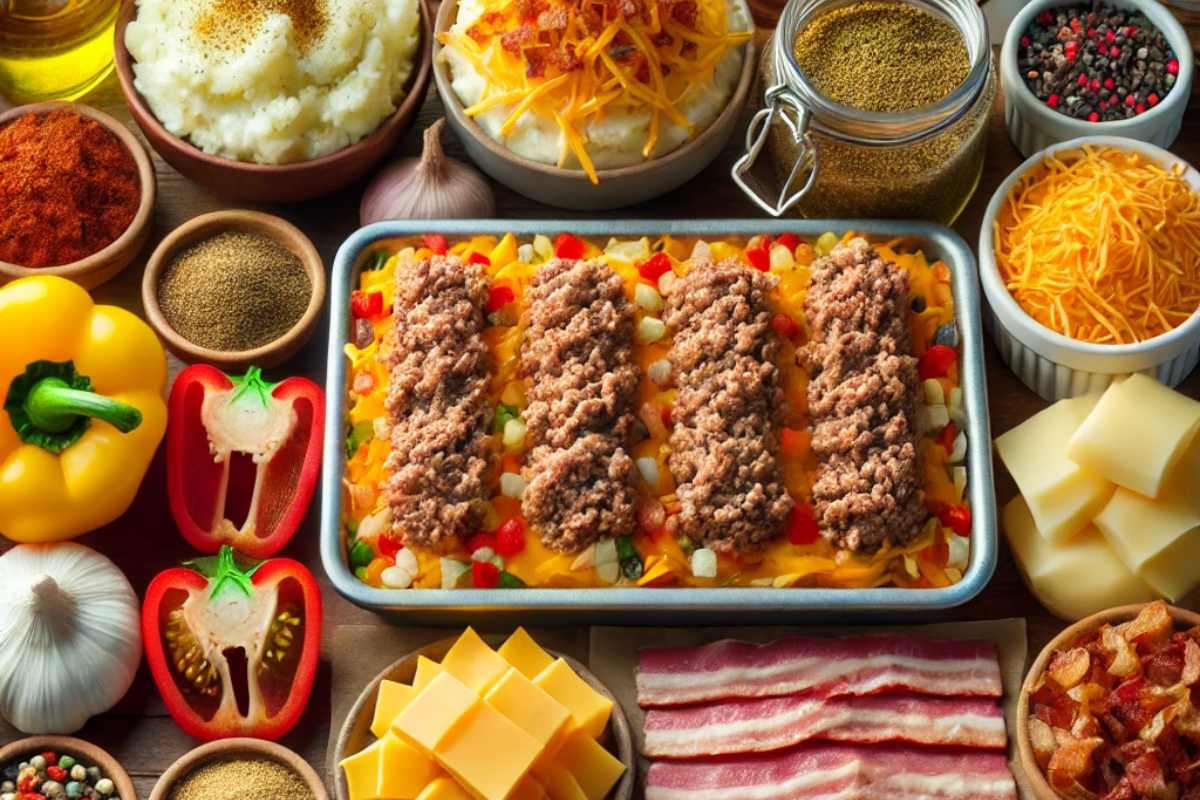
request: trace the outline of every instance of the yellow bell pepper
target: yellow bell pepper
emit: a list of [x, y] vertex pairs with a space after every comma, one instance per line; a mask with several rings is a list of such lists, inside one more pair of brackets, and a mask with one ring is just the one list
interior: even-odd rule
[[130, 506], [166, 428], [166, 407], [163, 397], [166, 374], [165, 354], [153, 331], [132, 313], [120, 308], [95, 304], [84, 288], [56, 276], [33, 276], [0, 287], [0, 390], [5, 405], [0, 414], [0, 534], [17, 542], [49, 542], [72, 538], [113, 521]]

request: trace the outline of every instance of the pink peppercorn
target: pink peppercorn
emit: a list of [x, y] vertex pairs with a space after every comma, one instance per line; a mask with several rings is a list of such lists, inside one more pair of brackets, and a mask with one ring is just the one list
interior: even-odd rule
[[1132, 94], [1128, 94], [1130, 95], [1126, 95], [1125, 101], [1125, 105], [1132, 108], [1136, 102], [1136, 97]]
[[1023, 35], [1020, 39], [1020, 46], [1023, 48], [1027, 48], [1031, 46], [1032, 41], [1028, 35]]
[[1179, 61], [1176, 59], [1172, 59], [1167, 62], [1166, 67], [1166, 72], [1172, 75], [1177, 75], [1179, 71]]
[[1119, 57], [1121, 52], [1119, 47], [1113, 46], [1109, 52], [1110, 57], [1115, 59]]
[[1088, 85], [1088, 79], [1085, 73], [1080, 73], [1079, 77], [1077, 82], [1080, 87]]
[[1110, 44], [1114, 42], [1115, 38], [1114, 32], [1111, 29], [1105, 32], [1105, 39], [1106, 43]]
[[1115, 87], [1115, 81], [1111, 78], [1106, 78], [1103, 85], [1106, 90], [1112, 91]]
[[1057, 108], [1059, 104], [1059, 96], [1056, 94], [1052, 94], [1046, 99], [1046, 104], [1051, 108]]
[[1150, 106], [1155, 106], [1159, 101], [1159, 97], [1156, 93], [1152, 93], [1148, 96], [1147, 100]]
[[1089, 122], [1097, 122], [1100, 120], [1100, 116], [1098, 112], [1094, 111], [1089, 114], [1087, 118]]
[[1099, 79], [1093, 78], [1089, 85], [1090, 90], [1095, 92], [1100, 90], [1101, 86], [1101, 83]]
[[1141, 114], [1146, 111], [1146, 107], [1143, 103], [1138, 103], [1135, 107], [1135, 114]]

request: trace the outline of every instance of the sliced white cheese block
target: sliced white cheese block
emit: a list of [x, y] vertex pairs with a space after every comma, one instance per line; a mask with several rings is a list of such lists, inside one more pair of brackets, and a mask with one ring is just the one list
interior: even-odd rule
[[1176, 601], [1200, 583], [1200, 517], [1190, 499], [1173, 491], [1165, 491], [1159, 499], [1154, 500], [1120, 487], [1103, 511], [1095, 518], [1095, 525], [1104, 535], [1127, 566], [1163, 597]]
[[1019, 496], [1003, 508], [1002, 523], [1017, 562], [1032, 592], [1045, 607], [1061, 618], [1073, 621], [1112, 606], [1145, 602], [1156, 598], [1154, 591], [1127, 568], [1101, 534], [1091, 525], [1068, 541], [1054, 544], [1038, 531], [1026, 502]]
[[1026, 501], [1039, 531], [1051, 541], [1061, 542], [1081, 531], [1107, 502], [1113, 491], [1112, 483], [1093, 470], [1079, 465], [1066, 457], [1067, 442], [1100, 401], [1099, 393], [1058, 402], [994, 440], [997, 453], [1013, 477]]
[[1152, 498], [1158, 496], [1172, 468], [1182, 457], [1200, 427], [1200, 403], [1172, 390], [1146, 375], [1138, 373], [1110, 385], [1095, 408], [1070, 439], [1067, 452], [1069, 458], [1097, 472], [1117, 484]]

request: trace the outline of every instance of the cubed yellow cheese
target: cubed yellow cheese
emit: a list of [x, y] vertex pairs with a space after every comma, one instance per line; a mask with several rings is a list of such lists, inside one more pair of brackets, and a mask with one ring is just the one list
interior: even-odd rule
[[504, 643], [498, 650], [499, 655], [531, 681], [535, 677], [553, 662], [553, 658], [533, 640], [524, 628], [519, 627]]
[[370, 729], [377, 738], [384, 737], [394, 719], [408, 704], [417, 692], [413, 687], [384, 679], [381, 683], [378, 691], [373, 720]]
[[382, 750], [382, 741], [377, 741], [357, 753], [342, 760], [340, 765], [346, 777], [349, 800], [374, 800], [378, 784], [380, 757]]
[[556, 757], [556, 763], [568, 770], [573, 776], [588, 800], [604, 800], [613, 787], [625, 772], [625, 765], [594, 739], [580, 732], [569, 737], [560, 749]]
[[467, 713], [482, 704], [477, 694], [451, 675], [444, 672], [435, 676], [427, 687], [417, 695], [395, 719], [391, 727], [396, 733], [425, 752], [432, 752], [463, 720]]
[[564, 706], [514, 668], [510, 668], [505, 674], [485, 695], [486, 702], [533, 737], [544, 751], [553, 752], [557, 749], [571, 724], [571, 712]]
[[594, 689], [574, 672], [564, 660], [559, 658], [537, 675], [533, 682], [570, 711], [575, 728], [582, 730], [594, 738], [599, 738], [606, 726], [612, 710], [612, 701]]
[[1180, 459], [1200, 428], [1200, 403], [1172, 390], [1146, 375], [1138, 373], [1110, 385], [1095, 408], [1070, 439], [1067, 454], [1069, 458], [1096, 471], [1114, 483], [1152, 498], [1158, 496], [1171, 469]]
[[1067, 542], [1055, 544], [1039, 533], [1024, 499], [1019, 496], [1002, 509], [1002, 524], [1016, 560], [1033, 593], [1044, 606], [1059, 617], [1075, 620], [1112, 606], [1146, 602], [1156, 598], [1152, 589], [1128, 569], [1102, 535], [1092, 525]]
[[438, 762], [475, 796], [484, 800], [505, 800], [541, 753], [541, 747], [531, 736], [490, 706], [480, 703], [473, 707], [437, 746], [434, 750]]
[[575, 778], [568, 769], [557, 763], [539, 766], [536, 774], [545, 787], [548, 797], [552, 800], [588, 800], [587, 796]]
[[423, 791], [419, 794], [416, 800], [474, 800], [474, 798], [453, 779], [448, 777], [442, 777], [436, 779], [427, 785]]
[[996, 450], [1024, 497], [1040, 532], [1052, 541], [1061, 542], [1082, 530], [1103, 507], [1113, 492], [1113, 485], [1097, 472], [1068, 459], [1066, 455], [1069, 440], [1101, 399], [1098, 393], [1057, 402], [996, 439]]
[[507, 800], [544, 800], [547, 796], [545, 789], [541, 783], [531, 775], [526, 774], [521, 780], [514, 789]]
[[434, 677], [438, 674], [444, 671], [442, 665], [424, 656], [418, 656], [418, 658], [412, 685], [415, 690], [419, 691], [427, 687]]
[[1179, 600], [1200, 582], [1200, 516], [1189, 499], [1168, 490], [1157, 501], [1120, 487], [1106, 507], [1096, 518], [1095, 523], [1128, 567], [1159, 594], [1172, 601]]
[[508, 663], [483, 641], [473, 629], [468, 627], [446, 654], [441, 663], [443, 669], [453, 675], [473, 690], [481, 694], [497, 681], [509, 668]]
[[441, 774], [441, 770], [432, 759], [393, 733], [389, 733], [381, 741], [377, 788], [373, 796], [382, 800], [414, 800], [428, 784]]

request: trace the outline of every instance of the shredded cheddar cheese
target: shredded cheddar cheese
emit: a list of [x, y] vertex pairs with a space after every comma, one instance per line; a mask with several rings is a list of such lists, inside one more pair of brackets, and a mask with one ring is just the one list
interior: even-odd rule
[[729, 31], [726, 0], [484, 0], [485, 12], [465, 32], [456, 28], [439, 34], [439, 41], [462, 55], [485, 80], [485, 96], [464, 110], [472, 118], [495, 108], [513, 106], [501, 128], [501, 135], [509, 135], [523, 115], [531, 113], [556, 121], [566, 145], [558, 164], [564, 167], [572, 154], [593, 183], [600, 181], [587, 147], [586, 123], [620, 107], [649, 110], [650, 122], [642, 152], [646, 159], [653, 155], [664, 122], [669, 122], [694, 135], [694, 127], [679, 107], [688, 94], [711, 80], [724, 53], [750, 39], [751, 31]]
[[1016, 183], [994, 225], [993, 238], [997, 264], [1007, 289], [1027, 313], [1049, 328], [1077, 340], [1113, 344], [1135, 343], [1166, 333], [1181, 324], [1200, 308], [1200, 197], [1187, 184], [1178, 165], [1169, 171], [1137, 152], [1086, 145], [1081, 149], [1051, 157]]

